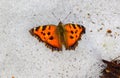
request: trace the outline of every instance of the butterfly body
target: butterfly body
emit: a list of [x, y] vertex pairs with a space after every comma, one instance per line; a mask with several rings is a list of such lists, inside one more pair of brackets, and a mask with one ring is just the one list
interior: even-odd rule
[[84, 32], [85, 34], [85, 27], [81, 25], [69, 23], [64, 25], [62, 22], [59, 22], [58, 26], [50, 24], [51, 25], [45, 25], [36, 27], [31, 29], [30, 31], [32, 35], [37, 36], [37, 37], [40, 41], [45, 42], [46, 46], [52, 49], [53, 50], [58, 50], [58, 51], [62, 50], [62, 45], [64, 45], [66, 49], [70, 50], [71, 49], [75, 49], [78, 43], [78, 40], [81, 39], [81, 36]]

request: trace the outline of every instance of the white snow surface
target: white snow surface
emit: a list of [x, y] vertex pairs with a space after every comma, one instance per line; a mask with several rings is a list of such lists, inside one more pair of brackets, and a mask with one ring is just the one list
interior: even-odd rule
[[[107, 60], [111, 60], [118, 56], [120, 56], [120, 35], [119, 37], [120, 31], [120, 0], [0, 0], [0, 78], [12, 78], [12, 76], [16, 78], [99, 78], [100, 75], [103, 68], [104, 67], [101, 66], [105, 64], [100, 60], [104, 59]], [[29, 33], [29, 30], [34, 27], [36, 27], [40, 25], [53, 24], [57, 25], [60, 21], [61, 20], [64, 24], [69, 23], [76, 23], [82, 25], [86, 28], [86, 33], [82, 36], [82, 40], [80, 40], [78, 45], [76, 49], [74, 50], [66, 50], [63, 47], [63, 51], [59, 52], [55, 51], [53, 52], [42, 43], [40, 42]], [[113, 32], [109, 34], [108, 34], [106, 30], [110, 30]], [[64, 18], [71, 12], [71, 13], [65, 20]], [[56, 16], [56, 17], [52, 14], [53, 12]]]

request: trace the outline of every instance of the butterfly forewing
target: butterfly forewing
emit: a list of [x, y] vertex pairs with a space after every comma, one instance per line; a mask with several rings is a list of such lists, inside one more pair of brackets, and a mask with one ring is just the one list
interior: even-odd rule
[[43, 25], [45, 26], [40, 26], [32, 29], [32, 34], [37, 35], [39, 39], [40, 40], [46, 43], [46, 47], [47, 46], [53, 50], [62, 50], [62, 44], [60, 42], [59, 34], [57, 34], [56, 28], [58, 27], [54, 25]]
[[78, 40], [81, 39], [81, 36], [84, 32], [85, 34], [85, 28], [84, 27], [77, 24], [73, 24], [69, 23], [70, 24], [65, 24], [64, 28], [65, 30], [64, 38], [65, 36], [64, 40], [65, 38], [65, 45], [66, 49], [75, 49], [78, 44]]

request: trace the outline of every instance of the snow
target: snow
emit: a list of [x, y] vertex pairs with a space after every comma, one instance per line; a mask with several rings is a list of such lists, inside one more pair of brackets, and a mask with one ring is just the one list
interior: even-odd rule
[[[120, 18], [120, 1], [118, 0], [19, 0], [21, 1], [15, 0], [0, 0], [0, 78], [12, 78], [13, 75], [16, 78], [98, 78], [101, 74], [101, 70], [104, 68], [101, 66], [105, 64], [100, 60], [104, 59], [107, 60], [111, 60], [118, 56], [120, 56], [120, 22], [119, 24]], [[83, 35], [76, 50], [70, 51], [63, 49], [62, 53], [57, 51], [53, 52], [42, 43], [40, 43], [37, 39], [30, 35], [29, 30], [34, 27], [36, 27], [40, 25], [53, 24], [57, 25], [58, 24], [60, 20], [65, 24], [71, 22], [80, 24], [86, 27], [86, 34]], [[109, 34], [105, 32], [109, 29], [113, 32]], [[65, 21], [64, 19], [69, 13], [70, 11], [71, 13]], [[53, 13], [58, 17], [53, 16], [52, 12]]]

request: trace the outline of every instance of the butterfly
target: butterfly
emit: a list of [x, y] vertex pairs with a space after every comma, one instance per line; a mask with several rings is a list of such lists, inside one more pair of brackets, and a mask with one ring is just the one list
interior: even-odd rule
[[48, 48], [52, 49], [52, 51], [56, 50], [58, 51], [62, 51], [62, 45], [64, 45], [67, 51], [68, 50], [74, 50], [78, 44], [78, 40], [80, 40], [83, 33], [84, 35], [85, 31], [85, 27], [83, 26], [82, 25], [69, 23], [64, 25], [61, 21], [60, 21], [58, 25], [58, 26], [52, 24], [48, 25], [39, 26], [31, 29], [30, 32], [33, 36], [37, 37], [39, 40], [40, 41], [44, 42]]
[[103, 71], [103, 76], [100, 77], [102, 78], [120, 78], [120, 60], [111, 60], [113, 61], [101, 60], [106, 64], [108, 65], [106, 67]]

